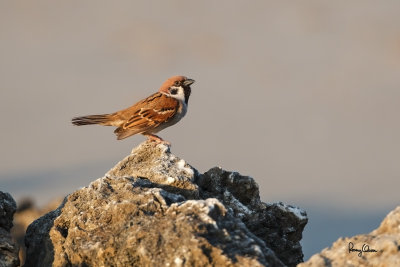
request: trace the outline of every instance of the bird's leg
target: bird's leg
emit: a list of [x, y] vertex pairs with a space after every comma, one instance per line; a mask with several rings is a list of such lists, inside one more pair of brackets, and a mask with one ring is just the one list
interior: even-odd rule
[[146, 136], [147, 136], [149, 141], [152, 141], [160, 144], [164, 144], [169, 146], [170, 144], [169, 142], [164, 140], [160, 137], [156, 135], [147, 133], [146, 134], [142, 134]]

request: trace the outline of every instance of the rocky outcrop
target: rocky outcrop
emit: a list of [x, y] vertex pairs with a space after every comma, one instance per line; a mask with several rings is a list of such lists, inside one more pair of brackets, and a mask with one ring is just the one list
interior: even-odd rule
[[297, 266], [301, 267], [346, 266], [363, 266], [367, 267], [386, 266], [400, 266], [400, 206], [388, 214], [381, 224], [380, 227], [368, 234], [359, 235], [348, 238], [340, 238], [329, 248], [324, 249], [318, 254], [313, 255], [308, 261]]
[[5, 193], [0, 190], [0, 267], [8, 267], [19, 266], [19, 261], [18, 254], [19, 250], [18, 246], [11, 236], [10, 231], [13, 225], [13, 216], [16, 210], [16, 203], [9, 193]]
[[281, 203], [269, 204], [260, 201], [258, 187], [253, 178], [215, 168], [201, 174], [183, 160], [171, 154], [168, 146], [146, 142], [133, 150], [131, 154], [120, 162], [103, 177], [94, 181], [88, 186], [70, 194], [58, 208], [35, 221], [28, 228], [25, 240], [27, 248], [27, 258], [25, 266], [294, 266], [303, 259], [300, 243], [303, 229], [307, 222], [305, 211]]

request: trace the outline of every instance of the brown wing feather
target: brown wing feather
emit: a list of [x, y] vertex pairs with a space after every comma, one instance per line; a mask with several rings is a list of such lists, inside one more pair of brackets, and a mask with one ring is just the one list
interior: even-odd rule
[[167, 96], [161, 93], [157, 92], [144, 100], [127, 109], [120, 112], [119, 117], [126, 119], [127, 120], [114, 131], [118, 138], [119, 139], [123, 139], [132, 135], [149, 131], [157, 127], [161, 124], [170, 120], [177, 112], [179, 106], [178, 100]]

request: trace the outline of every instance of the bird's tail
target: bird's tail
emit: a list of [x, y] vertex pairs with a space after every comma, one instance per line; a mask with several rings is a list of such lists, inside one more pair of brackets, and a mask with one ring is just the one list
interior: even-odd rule
[[115, 114], [101, 114], [99, 115], [91, 115], [78, 117], [74, 117], [72, 120], [72, 124], [77, 125], [75, 126], [89, 125], [98, 124], [107, 126], [111, 126], [112, 118], [112, 116]]

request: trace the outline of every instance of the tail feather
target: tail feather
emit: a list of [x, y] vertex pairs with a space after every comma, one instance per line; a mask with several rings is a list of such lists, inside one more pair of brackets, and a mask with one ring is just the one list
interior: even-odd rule
[[111, 125], [110, 122], [110, 121], [112, 114], [102, 114], [100, 115], [91, 115], [78, 117], [74, 117], [72, 120], [72, 124], [77, 125], [75, 126], [90, 125], [96, 124], [105, 125]]

